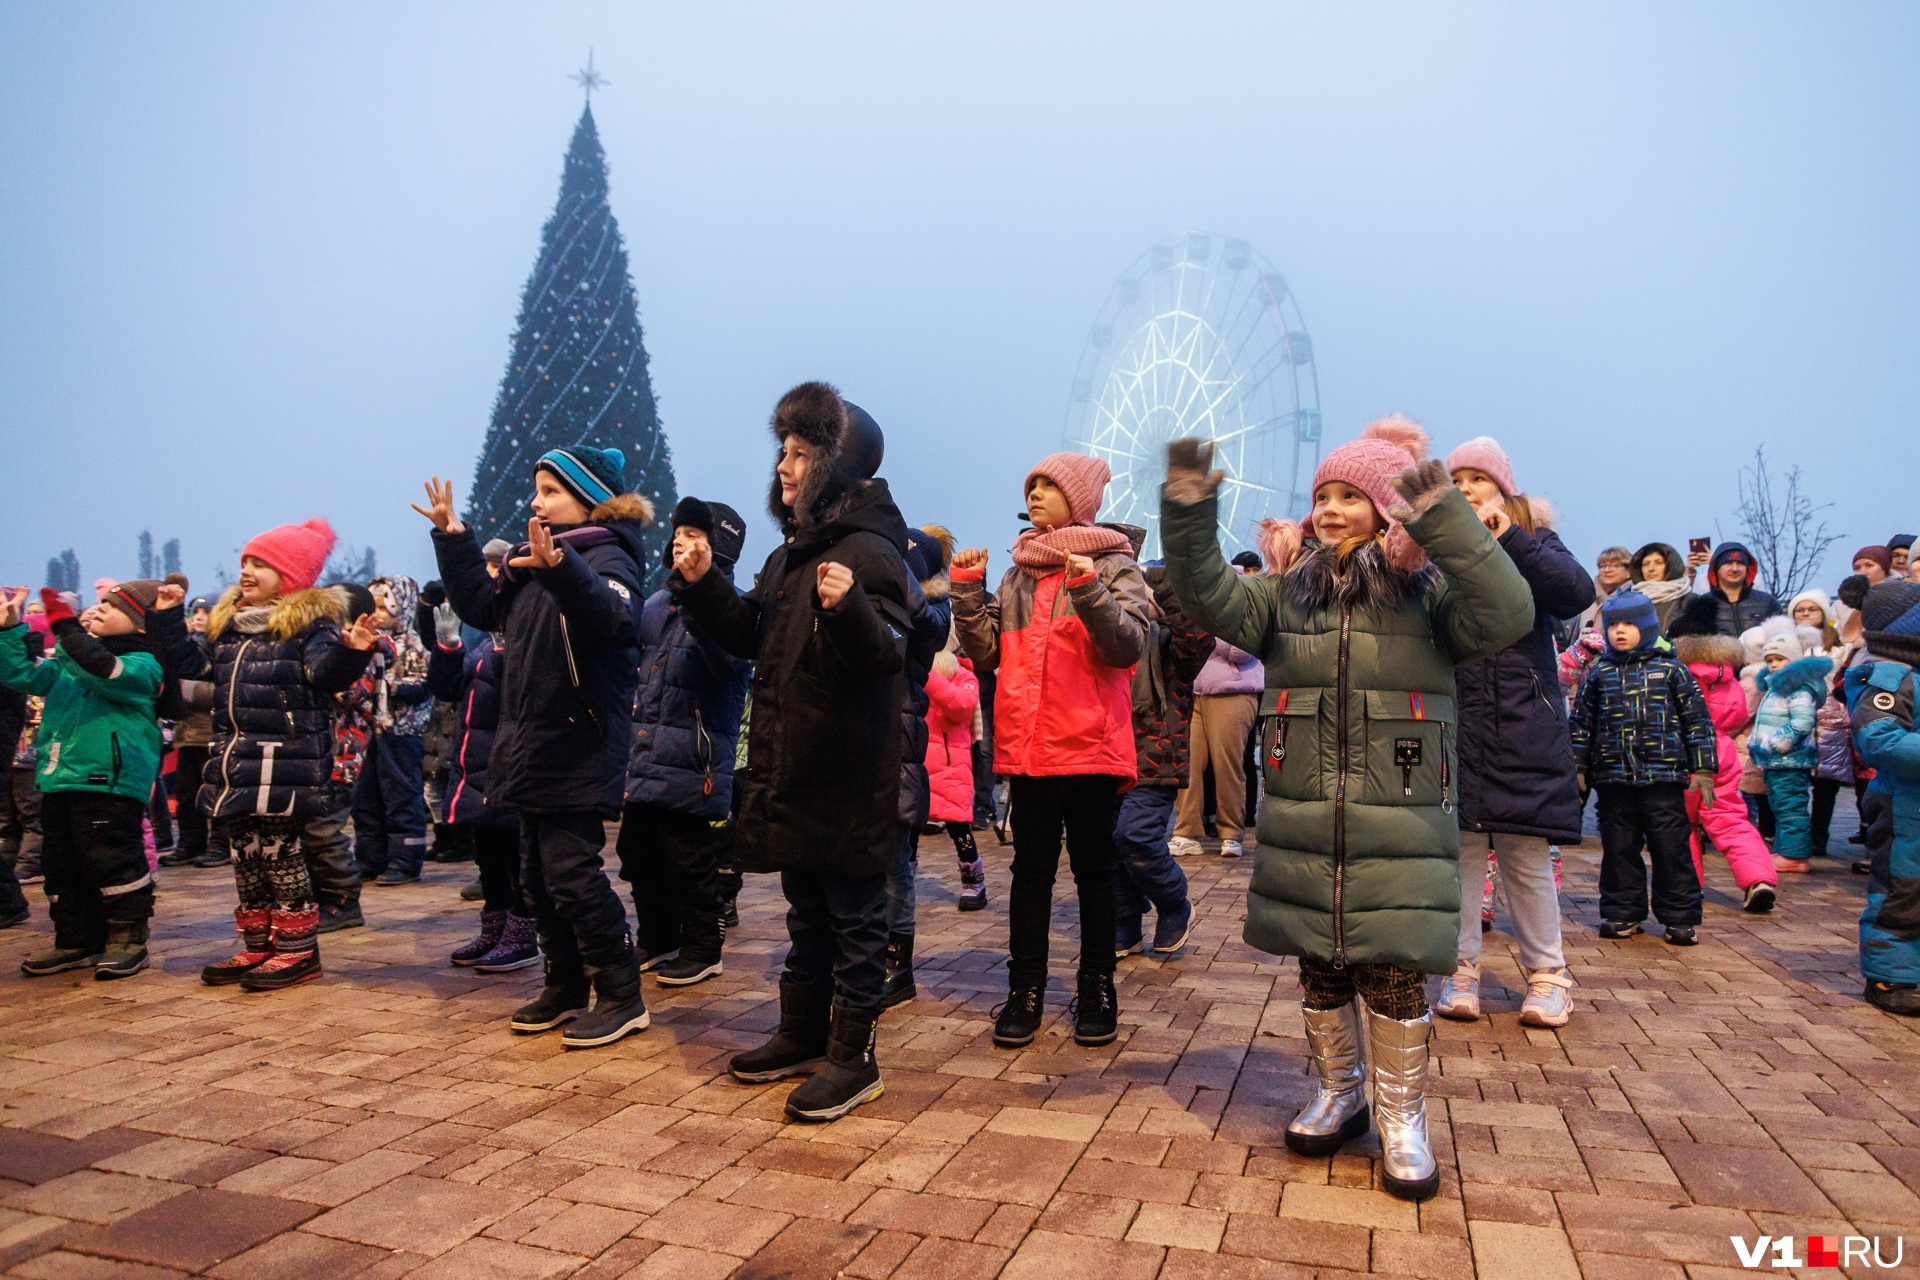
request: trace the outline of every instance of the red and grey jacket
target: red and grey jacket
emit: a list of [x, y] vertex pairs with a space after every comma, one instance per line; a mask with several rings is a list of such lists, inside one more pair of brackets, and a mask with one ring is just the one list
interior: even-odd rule
[[1017, 567], [1010, 569], [990, 598], [984, 588], [984, 568], [950, 571], [955, 622], [963, 649], [981, 671], [999, 672], [995, 701], [994, 768], [997, 773], [1033, 776], [1098, 774], [1122, 777], [1130, 783], [1137, 778], [1131, 691], [1133, 669], [1145, 652], [1150, 595], [1137, 564], [1123, 551], [1094, 556], [1094, 573], [1070, 580], [1063, 569], [1038, 579]]

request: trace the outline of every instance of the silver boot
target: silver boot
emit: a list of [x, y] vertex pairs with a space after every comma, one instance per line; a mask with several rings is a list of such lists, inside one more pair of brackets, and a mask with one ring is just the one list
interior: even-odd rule
[[1319, 1080], [1317, 1094], [1286, 1128], [1285, 1142], [1288, 1149], [1303, 1156], [1322, 1157], [1333, 1154], [1347, 1141], [1365, 1135], [1369, 1126], [1369, 1110], [1364, 1090], [1365, 1070], [1358, 1038], [1357, 1012], [1352, 1002], [1338, 1009], [1321, 1011], [1302, 1007], [1314, 1072]]
[[1433, 1196], [1439, 1184], [1438, 1166], [1429, 1141], [1424, 1107], [1429, 1066], [1430, 1011], [1414, 1021], [1400, 1021], [1369, 1010], [1366, 1017], [1372, 1052], [1375, 1112], [1383, 1153], [1383, 1179], [1387, 1192], [1404, 1199], [1420, 1200]]

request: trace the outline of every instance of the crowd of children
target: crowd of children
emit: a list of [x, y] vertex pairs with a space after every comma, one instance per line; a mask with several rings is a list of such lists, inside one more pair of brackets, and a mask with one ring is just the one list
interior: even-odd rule
[[[640, 537], [656, 513], [628, 488], [620, 452], [578, 445], [539, 458], [524, 541], [478, 541], [442, 480], [425, 486], [439, 579], [320, 583], [334, 534], [322, 520], [278, 527], [246, 543], [233, 586], [189, 602], [185, 580], [103, 582], [91, 608], [56, 590], [0, 592], [0, 729], [12, 768], [0, 794], [0, 929], [31, 916], [18, 882], [43, 879], [55, 936], [22, 970], [124, 978], [145, 968], [157, 866], [233, 866], [239, 950], [203, 969], [204, 982], [270, 991], [321, 977], [320, 934], [364, 924], [360, 886], [416, 883], [432, 838], [478, 866], [479, 930], [449, 961], [488, 974], [545, 965], [540, 994], [511, 1015], [514, 1033], [559, 1031], [566, 1048], [606, 1046], [649, 1026], [642, 973], [669, 989], [720, 975], [741, 872], [779, 874], [790, 940], [773, 1033], [729, 1063], [743, 1083], [807, 1076], [786, 1102], [795, 1119], [834, 1120], [882, 1093], [875, 1029], [885, 1009], [914, 1000], [915, 868], [923, 832], [948, 834], [959, 862], [959, 911], [984, 908], [991, 890], [974, 833], [1002, 820], [1012, 829], [1006, 999], [993, 1012], [992, 1042], [1016, 1050], [1039, 1034], [1049, 1001], [1052, 907], [1063, 846], [1078, 903], [1080, 943], [1068, 1013], [1075, 1042], [1103, 1046], [1120, 1034], [1116, 963], [1133, 953], [1178, 954], [1195, 922], [1179, 858], [1197, 853], [1210, 796], [1222, 855], [1255, 854], [1243, 930], [1251, 946], [1298, 960], [1316, 1095], [1287, 1128], [1289, 1147], [1323, 1155], [1378, 1125], [1390, 1191], [1430, 1196], [1439, 1176], [1424, 1120], [1431, 1017], [1480, 1018], [1479, 951], [1495, 883], [1503, 888], [1528, 985], [1521, 1022], [1559, 1028], [1573, 1016], [1558, 897], [1559, 845], [1579, 842], [1589, 796], [1598, 798], [1601, 937], [1626, 940], [1653, 918], [1676, 947], [1697, 942], [1707, 848], [1726, 856], [1748, 912], [1772, 910], [1782, 881], [1826, 853], [1839, 788], [1856, 789], [1868, 890], [1860, 941], [1868, 1001], [1920, 1016], [1920, 755], [1911, 664], [1920, 657], [1920, 583], [1909, 579], [1910, 537], [1860, 549], [1836, 601], [1811, 588], [1780, 607], [1741, 544], [1607, 548], [1589, 577], [1495, 440], [1470, 439], [1441, 461], [1418, 423], [1384, 418], [1320, 462], [1306, 519], [1262, 522], [1258, 554], [1223, 557], [1208, 446], [1173, 443], [1160, 516], [1165, 562], [1140, 563], [1143, 529], [1101, 522], [1107, 464], [1076, 452], [1042, 457], [1022, 485], [1027, 522], [1001, 578], [939, 525], [909, 526], [880, 475], [885, 439], [874, 418], [824, 383], [802, 384], [778, 402], [769, 510], [781, 540], [748, 587], [734, 581], [747, 521], [723, 502], [682, 499], [657, 568]], [[157, 786], [170, 732], [178, 844]], [[606, 874], [607, 822], [634, 920]]]

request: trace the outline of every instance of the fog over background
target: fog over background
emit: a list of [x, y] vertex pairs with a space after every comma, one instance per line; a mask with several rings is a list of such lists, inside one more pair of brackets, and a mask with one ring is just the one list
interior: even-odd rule
[[1192, 229], [1248, 239], [1287, 276], [1313, 338], [1329, 447], [1396, 408], [1425, 421], [1442, 449], [1484, 432], [1504, 442], [1523, 488], [1552, 498], [1573, 551], [1734, 531], [1735, 473], [1762, 441], [1778, 465], [1799, 464], [1844, 538], [1821, 581], [1832, 586], [1851, 547], [1920, 528], [1913, 463], [1920, 375], [1920, 10], [1910, 5], [1190, 5], [42, 4], [6, 2], [0, 22], [0, 582], [41, 584], [48, 557], [74, 547], [84, 578], [133, 575], [137, 534], [179, 539], [197, 591], [262, 527], [319, 514], [388, 569], [433, 576], [427, 524], [407, 507], [428, 474], [452, 476], [463, 504], [582, 94], [567, 78], [591, 49], [610, 85], [593, 99], [681, 492], [732, 502], [750, 521], [749, 570], [770, 549], [768, 414], [790, 384], [824, 377], [872, 411], [889, 434], [885, 472], [909, 521], [942, 520], [1004, 564], [1027, 467], [1061, 443], [1074, 364], [1113, 282], [1155, 240]]

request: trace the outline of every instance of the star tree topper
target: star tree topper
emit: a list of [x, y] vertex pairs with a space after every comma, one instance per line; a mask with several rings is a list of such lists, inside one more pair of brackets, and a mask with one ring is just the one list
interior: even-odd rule
[[590, 47], [589, 58], [586, 67], [574, 73], [569, 77], [585, 91], [589, 103], [592, 92], [597, 88], [605, 87], [611, 83], [595, 71], [593, 64], [593, 51]]

